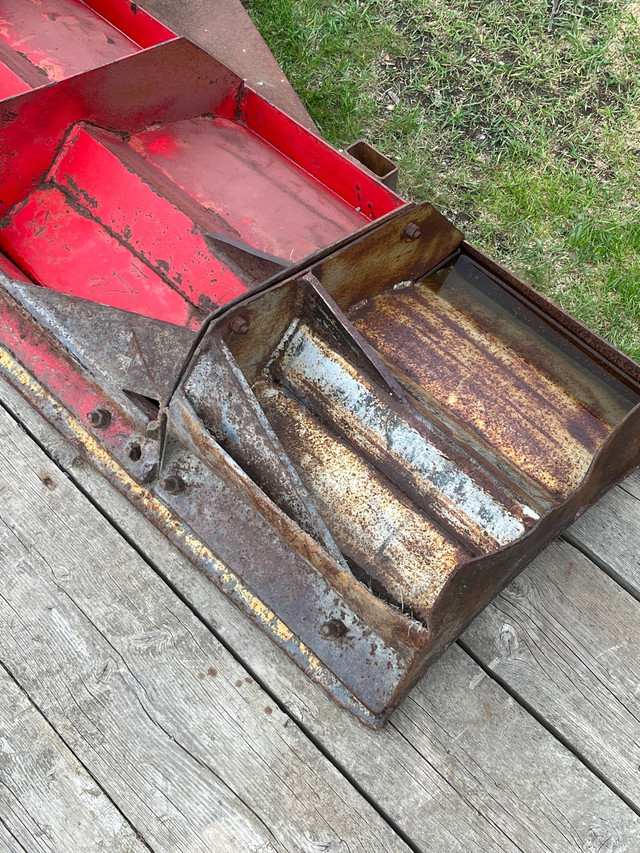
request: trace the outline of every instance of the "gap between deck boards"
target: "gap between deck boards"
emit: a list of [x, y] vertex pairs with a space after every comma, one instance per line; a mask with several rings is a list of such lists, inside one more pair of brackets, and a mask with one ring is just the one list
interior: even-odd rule
[[[52, 835], [64, 843], [66, 851], [79, 851], [90, 845], [91, 849], [105, 849], [112, 853], [150, 853], [150, 849], [117, 806], [42, 714], [3, 663], [0, 662], [0, 729], [3, 733], [2, 788], [0, 792], [0, 805], [5, 813], [0, 819], [6, 838], [0, 830], [0, 849], [12, 839], [18, 850], [31, 850], [31, 842], [40, 835], [52, 842]], [[13, 814], [13, 831], [8, 827], [9, 813]]]

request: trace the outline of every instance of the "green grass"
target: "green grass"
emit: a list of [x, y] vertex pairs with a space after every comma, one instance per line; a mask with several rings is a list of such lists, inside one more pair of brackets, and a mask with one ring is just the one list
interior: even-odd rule
[[363, 136], [399, 162], [402, 192], [413, 200], [430, 200], [466, 232], [468, 238], [546, 293], [631, 356], [640, 360], [640, 206], [638, 202], [640, 151], [640, 2], [624, 0], [561, 1], [551, 21], [552, 0], [324, 0], [248, 0], [249, 11], [325, 137], [339, 147]]

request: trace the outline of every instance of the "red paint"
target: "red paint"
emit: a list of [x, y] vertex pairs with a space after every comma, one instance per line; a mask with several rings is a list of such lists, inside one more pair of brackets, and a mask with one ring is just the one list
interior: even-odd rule
[[284, 155], [290, 158], [354, 208], [359, 208], [368, 219], [376, 219], [405, 203], [398, 195], [320, 138], [265, 100], [252, 90], [247, 87], [241, 106], [241, 120], [266, 142], [274, 146]]
[[[14, 61], [31, 73], [23, 79], [33, 88], [109, 63], [147, 47], [175, 37], [173, 33], [145, 12], [126, 0], [91, 0], [87, 3], [76, 0], [0, 0], [1, 39], [14, 55]], [[13, 74], [22, 79], [19, 68], [13, 67]], [[7, 94], [16, 94], [25, 89], [15, 88]], [[0, 76], [0, 85], [4, 76], [4, 71]]]
[[[105, 396], [98, 388], [90, 384], [77, 369], [73, 369], [69, 363], [34, 326], [33, 322], [22, 317], [0, 298], [0, 325], [3, 345], [18, 355], [20, 363], [65, 407], [80, 419], [91, 432], [91, 428], [87, 422], [87, 416], [90, 411], [105, 405]], [[127, 416], [115, 409], [111, 400], [107, 400], [106, 404], [113, 416], [108, 428], [100, 431], [100, 438], [117, 450], [123, 451], [134, 430]]]
[[[48, 80], [57, 80], [113, 61], [141, 49], [133, 41], [79, 0], [19, 0], [0, 0], [0, 19], [2, 23], [2, 39], [32, 65], [44, 71]], [[43, 85], [48, 81], [43, 77]]]
[[124, 33], [133, 41], [142, 48], [147, 48], [175, 38], [175, 34], [137, 4], [128, 0], [83, 0], [88, 6]]
[[55, 290], [172, 323], [197, 328], [203, 315], [195, 316], [191, 307], [182, 296], [170, 288], [145, 264], [133, 255], [102, 228], [76, 211], [57, 187], [47, 186], [31, 195], [25, 204], [17, 210], [0, 236], [0, 244], [35, 281]]
[[59, 291], [176, 324], [197, 328], [208, 311], [233, 299], [255, 283], [252, 278], [214, 251], [202, 232], [217, 233], [287, 261], [298, 261], [361, 228], [364, 224], [404, 203], [400, 198], [357, 165], [244, 86], [237, 76], [189, 43], [177, 39], [3, 102], [0, 117], [0, 247], [38, 283]]
[[12, 279], [22, 281], [29, 281], [29, 278], [4, 255], [0, 253], [0, 272]]
[[29, 90], [30, 86], [25, 82], [6, 65], [0, 61], [0, 101]]
[[[227, 119], [200, 118], [171, 124], [133, 136], [131, 146], [204, 207], [214, 211], [237, 232], [241, 239], [260, 250], [295, 262], [363, 226], [367, 219], [322, 183], [301, 169], [298, 164], [242, 125]], [[344, 166], [344, 160], [338, 154], [335, 166]], [[306, 129], [303, 134], [313, 138]]]
[[[212, 253], [199, 227], [178, 205], [164, 197], [151, 168], [143, 161], [125, 166], [132, 154], [128, 146], [115, 136], [78, 127], [67, 142], [49, 177], [61, 187], [83, 211], [84, 215], [100, 222], [126, 247], [142, 258], [160, 278], [169, 282], [165, 287], [179, 291], [192, 305], [209, 307], [227, 302], [247, 290], [247, 285]], [[211, 217], [208, 230], [217, 230], [215, 218]], [[176, 323], [170, 316], [159, 317]]]
[[129, 56], [110, 64], [61, 81], [55, 85], [27, 92], [0, 104], [0, 218], [11, 205], [25, 197], [41, 180], [50, 167], [57, 151], [73, 123], [83, 120], [98, 126], [116, 128], [127, 133], [136, 133], [152, 124], [177, 121], [217, 109], [218, 105], [229, 100], [241, 83], [238, 77], [197, 47], [181, 38]]

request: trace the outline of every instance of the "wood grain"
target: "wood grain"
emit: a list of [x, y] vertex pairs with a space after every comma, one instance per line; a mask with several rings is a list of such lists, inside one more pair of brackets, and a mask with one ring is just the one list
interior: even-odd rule
[[0, 834], [0, 846], [6, 842], [7, 849], [38, 851], [109, 851], [113, 853], [148, 853], [149, 848], [140, 841], [131, 827], [108, 799], [11, 677], [0, 666], [0, 813], [5, 835]]
[[627, 478], [621, 485], [621, 488], [640, 500], [640, 470], [637, 469], [634, 473]]
[[636, 596], [640, 598], [640, 475], [637, 471], [622, 484], [615, 488], [598, 503], [584, 514], [563, 536], [589, 556], [622, 585]]
[[3, 853], [26, 853], [26, 850], [9, 831], [7, 827], [3, 824], [0, 818], [0, 850]]
[[461, 638], [465, 646], [583, 757], [585, 761], [640, 810], [640, 603], [567, 541], [556, 540], [474, 622]]
[[324, 850], [334, 853], [407, 850], [395, 833], [355, 791], [200, 622], [2, 410], [0, 414], [0, 644], [5, 665], [58, 733], [154, 851], [271, 853]]
[[[488, 853], [598, 851], [637, 851], [635, 835], [640, 830], [636, 816], [460, 649], [453, 648], [428, 674], [382, 733], [372, 733], [333, 704], [258, 630], [82, 459], [11, 389], [3, 385], [0, 395], [91, 495], [182, 594], [210, 627], [232, 648], [281, 701], [293, 719], [309, 731], [341, 767], [413, 841], [419, 850], [453, 853]], [[618, 838], [615, 848], [606, 845]]]

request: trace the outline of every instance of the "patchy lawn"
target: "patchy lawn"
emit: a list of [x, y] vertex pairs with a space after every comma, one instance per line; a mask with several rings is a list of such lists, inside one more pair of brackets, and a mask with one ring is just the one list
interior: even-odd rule
[[558, 0], [323, 0], [247, 0], [252, 16], [324, 135], [338, 147], [363, 136], [399, 162], [402, 192], [414, 200], [429, 200], [451, 217], [469, 238], [635, 358], [640, 357], [640, 0]]

